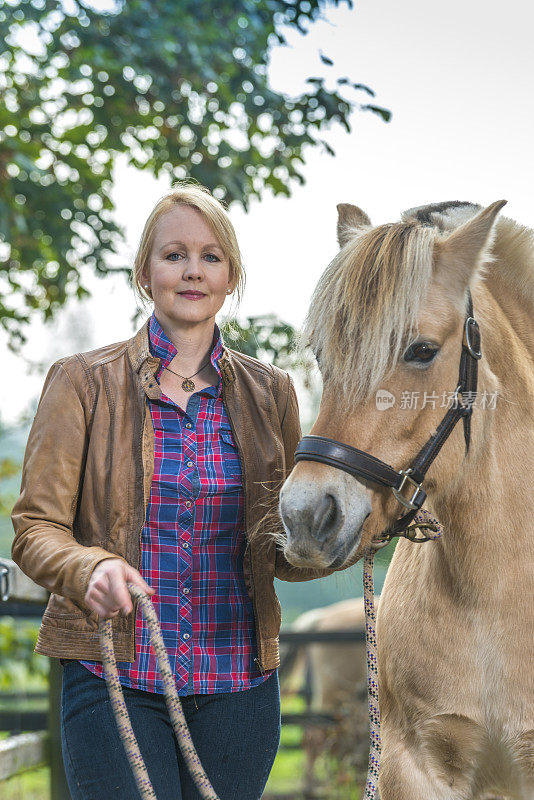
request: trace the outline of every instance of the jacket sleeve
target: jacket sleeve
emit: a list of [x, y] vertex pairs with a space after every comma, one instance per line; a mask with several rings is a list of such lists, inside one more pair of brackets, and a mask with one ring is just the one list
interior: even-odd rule
[[[294, 467], [294, 456], [297, 445], [301, 437], [298, 403], [293, 382], [287, 373], [284, 387], [280, 394], [285, 398], [285, 402], [281, 403], [283, 410], [281, 418], [281, 427], [285, 453], [286, 479]], [[305, 581], [327, 576], [333, 573], [335, 569], [302, 568], [291, 565], [286, 559], [281, 548], [276, 546], [275, 578], [287, 581]]]
[[11, 512], [11, 516], [15, 534], [11, 550], [13, 559], [27, 576], [49, 591], [69, 598], [84, 606], [84, 598], [91, 573], [100, 560], [119, 557], [99, 547], [86, 547], [77, 542], [73, 535], [73, 524], [83, 473], [88, 438], [84, 406], [61, 360], [52, 365], [46, 377], [36, 413], [29, 435], [24, 456], [20, 495]]

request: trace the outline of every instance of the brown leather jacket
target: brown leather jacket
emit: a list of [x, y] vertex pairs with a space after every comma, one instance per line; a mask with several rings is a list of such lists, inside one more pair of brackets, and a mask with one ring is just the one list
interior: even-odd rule
[[[21, 493], [11, 513], [15, 534], [11, 557], [31, 579], [51, 592], [34, 651], [52, 657], [101, 660], [97, 628], [98, 616], [85, 605], [84, 598], [92, 571], [103, 558], [122, 557], [139, 571], [141, 562], [141, 538], [154, 468], [154, 433], [147, 401], [162, 394], [155, 375], [161, 359], [151, 355], [148, 344], [148, 321], [128, 340], [57, 360], [48, 371], [27, 443], [22, 472]], [[279, 666], [278, 637], [280, 626], [280, 606], [274, 590], [273, 577], [296, 582], [330, 574], [333, 570], [296, 569], [287, 562], [262, 518], [277, 505], [279, 485], [293, 467], [293, 456], [300, 433], [297, 402], [291, 378], [281, 370], [225, 348], [220, 363], [223, 380], [223, 398], [242, 463], [245, 492], [245, 526], [247, 541], [244, 557], [244, 577], [254, 608], [260, 669], [265, 670]], [[129, 616], [112, 619], [116, 660], [132, 662], [136, 658], [135, 623], [137, 604]]]

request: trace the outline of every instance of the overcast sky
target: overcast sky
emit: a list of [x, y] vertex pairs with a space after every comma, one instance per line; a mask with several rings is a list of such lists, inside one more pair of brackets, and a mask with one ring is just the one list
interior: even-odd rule
[[[336, 203], [349, 201], [361, 206], [376, 224], [397, 220], [402, 209], [426, 203], [457, 199], [488, 204], [503, 197], [509, 201], [504, 213], [531, 227], [534, 221], [532, 198], [534, 190], [534, 49], [531, 41], [534, 18], [533, 6], [525, 0], [468, 0], [448, 0], [446, 4], [417, 0], [361, 0], [352, 8], [329, 9], [325, 20], [314, 25], [306, 37], [292, 33], [289, 46], [274, 51], [269, 75], [274, 88], [290, 93], [302, 90], [306, 76], [344, 74], [375, 89], [377, 103], [392, 109], [393, 117], [389, 125], [373, 114], [355, 113], [351, 135], [335, 125], [327, 135], [337, 157], [309, 151], [305, 168], [306, 186], [295, 185], [291, 199], [266, 197], [253, 203], [248, 215], [237, 207], [230, 209], [247, 270], [247, 289], [239, 312], [241, 316], [275, 313], [298, 327], [302, 323], [314, 285], [336, 251]], [[30, 359], [51, 361], [76, 351], [82, 333], [88, 349], [127, 338], [135, 332], [130, 321], [136, 305], [124, 278], [100, 280], [87, 274], [86, 283], [95, 294], [83, 307], [73, 301], [48, 328], [36, 321], [31, 327], [25, 353]], [[122, 166], [117, 169], [114, 193], [118, 222], [126, 227], [127, 241], [119, 262], [130, 265], [144, 221], [169, 183]], [[24, 361], [6, 351], [4, 336], [0, 335], [3, 382], [0, 388], [1, 419], [12, 423], [31, 398], [40, 394], [43, 375], [28, 375]], [[318, 50], [334, 60], [334, 69], [321, 65]]]

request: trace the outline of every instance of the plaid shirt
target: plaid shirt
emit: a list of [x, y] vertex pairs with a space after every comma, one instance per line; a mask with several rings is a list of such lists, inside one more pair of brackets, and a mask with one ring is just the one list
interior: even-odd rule
[[[157, 614], [179, 695], [198, 693], [208, 694], [243, 690], [262, 683], [272, 672], [260, 673], [255, 663], [257, 652], [253, 607], [244, 582], [243, 557], [246, 544], [243, 516], [244, 502], [240, 461], [221, 396], [221, 378], [218, 361], [222, 353], [220, 333], [216, 327], [211, 362], [219, 375], [218, 384], [192, 394], [185, 411], [163, 393], [160, 399], [148, 401], [155, 434], [154, 472], [141, 541], [142, 553], [141, 575], [156, 592], [151, 598]], [[156, 659], [142, 613], [138, 611], [136, 625], [137, 658], [134, 662], [117, 662], [121, 685], [163, 694], [163, 684], [156, 670]], [[156, 379], [178, 352], [153, 313], [149, 323], [149, 345], [151, 353], [162, 360]], [[82, 660], [82, 664], [102, 678], [102, 662]]]

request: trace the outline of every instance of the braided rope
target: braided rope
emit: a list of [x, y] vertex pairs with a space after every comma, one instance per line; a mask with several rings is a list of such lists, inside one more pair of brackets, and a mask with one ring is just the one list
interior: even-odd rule
[[[150, 632], [152, 645], [157, 657], [159, 670], [163, 681], [165, 698], [174, 731], [183, 756], [194, 782], [204, 800], [219, 800], [201, 764], [190, 735], [176, 687], [155, 610], [148, 596], [140, 589], [132, 583], [126, 583], [131, 595], [137, 599]], [[100, 619], [98, 627], [104, 671], [112, 707], [123, 744], [142, 800], [157, 800], [132, 728], [119, 679], [113, 647], [111, 619]]]
[[[368, 703], [370, 727], [370, 746], [368, 770], [363, 800], [375, 800], [378, 784], [381, 750], [378, 672], [376, 626], [376, 612], [374, 600], [374, 584], [373, 573], [374, 557], [376, 550], [371, 547], [367, 549], [364, 556], [363, 577], [368, 684]], [[415, 542], [422, 542], [439, 538], [443, 531], [443, 526], [425, 509], [421, 509], [415, 517], [412, 525], [397, 534]], [[415, 532], [417, 528], [426, 530], [423, 538], [416, 538]]]

